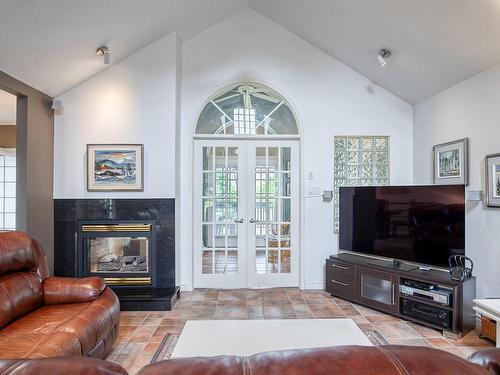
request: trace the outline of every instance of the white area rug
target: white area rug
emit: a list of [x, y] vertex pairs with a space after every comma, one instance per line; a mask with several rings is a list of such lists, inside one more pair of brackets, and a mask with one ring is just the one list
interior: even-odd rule
[[284, 320], [195, 320], [187, 321], [174, 349], [171, 358], [202, 356], [237, 355], [242, 356], [249, 356], [256, 353], [275, 350], [298, 349], [346, 345], [354, 345], [373, 346], [369, 340], [351, 319], [286, 319]]

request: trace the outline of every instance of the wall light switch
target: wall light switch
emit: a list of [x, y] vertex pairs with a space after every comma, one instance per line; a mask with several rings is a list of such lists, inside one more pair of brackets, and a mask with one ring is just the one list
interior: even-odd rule
[[323, 201], [325, 202], [329, 202], [333, 200], [333, 192], [332, 190], [328, 190], [323, 192]]
[[308, 172], [308, 180], [314, 180], [314, 177], [313, 172], [309, 171], [311, 172]]

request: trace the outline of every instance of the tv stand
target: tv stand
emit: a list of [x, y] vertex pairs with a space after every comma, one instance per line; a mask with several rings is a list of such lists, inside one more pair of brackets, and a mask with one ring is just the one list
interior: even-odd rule
[[[475, 328], [475, 314], [472, 308], [472, 301], [475, 297], [475, 276], [462, 282], [451, 279], [449, 273], [433, 269], [426, 271], [421, 270], [416, 266], [410, 266], [402, 263], [398, 269], [393, 262], [374, 259], [349, 253], [341, 253], [326, 260], [326, 281], [325, 290], [332, 295], [362, 305], [411, 321], [442, 331], [447, 337], [459, 337], [464, 333]], [[446, 297], [447, 302], [433, 300], [429, 295], [437, 293]], [[406, 288], [409, 285], [421, 291], [414, 294], [408, 294]]]

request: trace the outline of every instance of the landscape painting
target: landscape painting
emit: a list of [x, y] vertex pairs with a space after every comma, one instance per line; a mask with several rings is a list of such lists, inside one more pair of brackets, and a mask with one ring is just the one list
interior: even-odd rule
[[446, 178], [459, 177], [461, 173], [460, 156], [460, 148], [448, 150], [439, 153], [439, 178]]
[[436, 145], [433, 148], [433, 178], [434, 184], [442, 184], [446, 185], [455, 184], [459, 184], [468, 185], [468, 156], [469, 142], [468, 138], [465, 138], [453, 141]]
[[88, 145], [87, 149], [88, 191], [143, 191], [142, 164], [143, 145]]

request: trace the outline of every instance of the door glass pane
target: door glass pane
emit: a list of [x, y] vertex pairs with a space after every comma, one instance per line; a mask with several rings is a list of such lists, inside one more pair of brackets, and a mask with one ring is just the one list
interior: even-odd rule
[[222, 197], [225, 195], [226, 189], [226, 173], [224, 172], [216, 172], [215, 175], [215, 195], [218, 197]]
[[208, 171], [213, 170], [213, 147], [203, 147], [203, 170]]
[[227, 169], [226, 168], [226, 148], [224, 147], [216, 147], [215, 150], [215, 170], [219, 171]]
[[222, 274], [226, 272], [226, 252], [222, 250], [223, 251], [219, 250], [214, 252], [215, 256], [215, 274]]
[[272, 147], [268, 148], [268, 167], [270, 171], [276, 171], [280, 168], [278, 168], [279, 162], [279, 154], [278, 152], [279, 148], [275, 147]]
[[289, 273], [290, 271], [290, 264], [291, 258], [290, 260], [291, 250], [289, 249], [282, 249], [281, 252], [280, 261], [281, 261], [280, 265], [280, 269], [282, 273]]
[[204, 250], [202, 254], [202, 273], [205, 274], [212, 274], [213, 272], [213, 254], [212, 250]]
[[281, 196], [290, 196], [291, 194], [291, 174], [289, 173], [281, 173], [280, 186], [280, 192]]
[[213, 205], [213, 200], [211, 199], [203, 199], [202, 202], [203, 208], [202, 218], [203, 222], [210, 222], [214, 221], [213, 218], [213, 212], [214, 214]]
[[238, 174], [234, 172], [232, 172], [227, 174], [227, 180], [228, 178], [227, 185], [227, 195], [230, 196], [238, 196]]
[[[202, 192], [203, 196], [202, 201], [203, 208], [202, 217], [203, 224], [202, 229], [202, 274], [222, 274], [238, 272], [238, 225], [234, 221], [239, 219], [238, 214], [239, 195], [238, 182], [238, 147], [216, 147], [203, 147], [203, 169], [202, 176], [203, 180]], [[204, 198], [212, 196], [215, 198]]]
[[267, 273], [278, 273], [279, 271], [279, 261], [278, 254], [279, 254], [278, 250], [274, 249], [270, 249], [268, 253], [268, 262]]
[[291, 169], [291, 149], [288, 147], [285, 147], [281, 148], [281, 170], [284, 171], [290, 171]]
[[227, 261], [227, 266], [226, 273], [237, 273], [238, 269], [238, 253], [237, 249], [233, 249], [235, 250], [228, 250]]
[[291, 199], [286, 197], [291, 197], [291, 147], [282, 148], [276, 147], [257, 147], [255, 155], [256, 160], [255, 177], [256, 194], [255, 201], [255, 217], [257, 221], [255, 232], [256, 269], [257, 273], [291, 273], [290, 225], [291, 215]]
[[203, 173], [203, 196], [212, 196], [213, 194], [213, 173], [209, 172], [210, 173]]
[[290, 222], [291, 220], [291, 200], [289, 199], [281, 199], [281, 212], [280, 221], [283, 222]]
[[256, 150], [256, 166], [259, 167], [266, 167], [266, 148], [264, 147], [257, 147]]
[[238, 219], [238, 199], [228, 199], [227, 202], [227, 220], [233, 222]]
[[206, 225], [202, 225], [202, 242], [203, 247], [207, 248], [213, 246], [213, 232], [214, 234], [213, 228], [213, 224], [210, 224]]
[[229, 171], [237, 171], [238, 169], [238, 148], [233, 147], [229, 147], [228, 150], [228, 164], [227, 166]]
[[223, 248], [223, 250], [226, 246], [226, 225], [224, 224], [216, 224], [215, 227], [215, 238], [214, 247], [217, 248]]
[[220, 222], [225, 220], [226, 214], [225, 199], [215, 199], [215, 220], [216, 222]]

